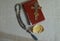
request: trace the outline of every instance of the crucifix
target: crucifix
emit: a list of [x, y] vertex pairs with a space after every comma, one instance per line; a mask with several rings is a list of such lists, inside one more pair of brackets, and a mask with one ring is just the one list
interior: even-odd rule
[[35, 20], [37, 20], [39, 15], [38, 13], [38, 9], [42, 9], [41, 8], [36, 1], [33, 7], [32, 5], [32, 9], [34, 9], [34, 12]]

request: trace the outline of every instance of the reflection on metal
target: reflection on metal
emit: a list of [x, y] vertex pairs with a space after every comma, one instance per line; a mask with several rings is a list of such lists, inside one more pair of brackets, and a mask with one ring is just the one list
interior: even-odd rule
[[34, 26], [32, 30], [34, 34], [35, 33], [40, 33], [44, 31], [44, 29], [42, 25], [38, 25], [38, 24]]

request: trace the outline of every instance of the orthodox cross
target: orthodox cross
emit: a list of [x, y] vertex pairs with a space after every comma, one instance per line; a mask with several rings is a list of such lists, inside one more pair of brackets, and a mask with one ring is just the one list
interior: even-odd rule
[[36, 21], [39, 15], [38, 12], [38, 9], [41, 9], [41, 6], [40, 8], [37, 2], [35, 2], [34, 7], [31, 8], [35, 10], [34, 13], [35, 19]]

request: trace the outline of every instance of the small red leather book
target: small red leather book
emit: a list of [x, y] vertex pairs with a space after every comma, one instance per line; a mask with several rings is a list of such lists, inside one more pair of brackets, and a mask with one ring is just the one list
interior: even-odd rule
[[29, 21], [33, 24], [35, 24], [44, 20], [45, 19], [40, 6], [38, 4], [37, 0], [32, 0], [30, 1], [29, 1], [22, 3], [24, 10], [28, 17]]

